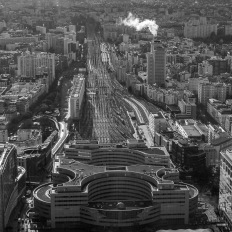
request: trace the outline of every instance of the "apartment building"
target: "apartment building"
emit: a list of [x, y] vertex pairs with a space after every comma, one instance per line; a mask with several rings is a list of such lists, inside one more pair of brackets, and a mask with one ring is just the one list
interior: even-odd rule
[[225, 102], [227, 94], [227, 85], [222, 83], [199, 83], [198, 88], [198, 102], [205, 105], [208, 103], [209, 99], [214, 98], [222, 102]]
[[229, 63], [227, 59], [223, 59], [218, 57], [210, 57], [212, 58], [208, 59], [208, 63], [213, 66], [213, 75], [219, 75], [230, 71]]
[[231, 115], [231, 110], [229, 106], [225, 104], [224, 104], [220, 101], [213, 99], [209, 99], [209, 102], [207, 104], [207, 111], [224, 129], [225, 127], [226, 118]]
[[191, 77], [193, 78], [189, 78], [189, 84], [188, 89], [195, 94], [198, 94], [198, 85], [201, 84], [205, 83], [209, 83], [209, 82], [208, 78], [196, 77]]
[[152, 113], [149, 114], [149, 128], [151, 132], [151, 133], [153, 136], [154, 137], [156, 131], [159, 132], [162, 130], [165, 130], [167, 127], [167, 121], [165, 117], [161, 111], [159, 112], [154, 114]]
[[213, 74], [213, 65], [209, 64], [209, 62], [207, 61], [203, 61], [203, 62], [198, 64], [198, 74], [201, 76], [208, 75], [212, 76]]
[[23, 77], [30, 77], [35, 79], [36, 75], [40, 75], [47, 72], [49, 81], [48, 80], [49, 86], [53, 83], [53, 82], [55, 78], [55, 55], [56, 54], [40, 52], [42, 53], [34, 53], [26, 52], [19, 56], [18, 59], [18, 75], [22, 76]]
[[196, 104], [191, 102], [186, 101], [186, 100], [183, 99], [178, 101], [178, 105], [180, 109], [182, 114], [190, 115], [193, 119], [196, 119]]
[[33, 43], [38, 42], [38, 36], [16, 36], [12, 37], [8, 34], [4, 34], [0, 36], [0, 46], [4, 47], [5, 46], [8, 44], [23, 43]]
[[198, 19], [193, 19], [185, 23], [184, 30], [184, 36], [188, 38], [205, 38], [210, 36], [213, 31], [216, 35], [217, 33], [217, 24], [211, 24], [208, 22], [207, 21], [206, 17], [201, 17]]

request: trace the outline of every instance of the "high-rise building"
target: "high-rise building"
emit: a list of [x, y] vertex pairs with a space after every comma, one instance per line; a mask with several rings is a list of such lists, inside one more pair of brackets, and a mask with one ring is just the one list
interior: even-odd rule
[[158, 86], [162, 86], [165, 84], [166, 70], [166, 52], [162, 45], [160, 41], [152, 41], [151, 44], [151, 49], [150, 53], [147, 53], [147, 75], [148, 81], [147, 79], [148, 84], [152, 84], [150, 85], [157, 84]]
[[55, 78], [55, 55], [51, 53], [39, 52], [41, 53], [33, 53], [27, 52], [18, 57], [18, 75], [20, 75], [24, 77], [28, 77], [35, 78], [37, 74], [46, 73], [48, 74], [49, 82], [49, 87]]
[[199, 83], [198, 88], [198, 102], [203, 104], [206, 105], [209, 99], [214, 98], [222, 102], [225, 102], [226, 98], [227, 90], [226, 84], [218, 83], [215, 84], [211, 83]]
[[232, 206], [231, 208], [232, 200], [232, 194], [231, 196], [232, 188], [231, 174], [232, 172], [232, 150], [221, 151], [220, 173], [219, 193], [219, 205], [218, 205], [220, 216], [221, 214], [227, 224], [228, 224], [229, 230], [232, 230]]
[[[15, 146], [11, 144], [1, 144], [0, 147], [0, 154], [1, 152], [0, 159], [0, 231], [4, 231], [4, 229], [6, 226], [9, 220], [10, 215], [17, 204], [18, 200], [18, 197], [22, 194], [21, 190], [24, 188], [25, 189], [25, 182], [18, 185], [21, 180], [21, 177], [25, 174], [25, 170], [22, 168], [18, 169], [17, 166], [17, 152]], [[24, 185], [24, 187], [22, 186], [21, 185], [21, 184]]]

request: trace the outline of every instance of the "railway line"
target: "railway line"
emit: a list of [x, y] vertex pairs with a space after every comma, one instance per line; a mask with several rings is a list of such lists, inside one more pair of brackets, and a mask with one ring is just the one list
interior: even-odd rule
[[87, 65], [88, 75], [86, 79], [86, 100], [84, 109], [82, 122], [80, 128], [80, 134], [83, 139], [97, 139], [101, 143], [116, 143], [125, 141], [127, 139], [132, 138], [133, 130], [129, 122], [126, 111], [128, 109], [121, 103], [123, 102], [118, 96], [120, 95], [121, 87], [117, 85], [117, 81], [112, 81], [112, 79], [108, 72], [108, 66], [110, 62], [110, 56], [108, 52], [108, 48], [106, 44], [102, 42], [100, 38], [90, 33], [87, 41], [88, 45]]
[[137, 120], [140, 125], [144, 125], [145, 123], [144, 117], [142, 115], [135, 103], [134, 103], [130, 100], [126, 98], [123, 99], [132, 107], [134, 112], [135, 112]]
[[88, 47], [87, 62], [87, 68], [88, 74], [86, 78], [86, 94], [85, 101], [80, 128], [80, 136], [84, 139], [96, 139], [101, 143], [119, 143], [131, 138], [133, 138], [134, 128], [128, 115], [128, 112], [134, 111], [139, 125], [147, 124], [150, 111], [153, 107], [140, 100], [128, 94], [127, 90], [116, 80], [115, 75], [111, 75], [110, 71], [114, 69], [113, 65], [115, 60], [114, 54], [112, 54], [113, 48], [107, 43], [103, 42], [101, 38], [97, 36], [93, 33], [94, 29], [88, 24], [87, 31], [87, 43]]

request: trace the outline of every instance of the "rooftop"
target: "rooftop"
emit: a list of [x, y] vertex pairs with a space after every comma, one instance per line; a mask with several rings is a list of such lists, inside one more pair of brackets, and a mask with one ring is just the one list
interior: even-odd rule
[[228, 137], [220, 137], [216, 139], [214, 139], [211, 143], [212, 145], [217, 146], [232, 140], [232, 138]]
[[81, 74], [77, 75], [79, 76], [74, 76], [73, 85], [74, 87], [72, 91], [71, 96], [76, 97], [78, 97], [80, 93], [81, 89], [83, 86], [85, 79], [83, 75]]
[[201, 136], [201, 135], [197, 129], [196, 129], [194, 125], [183, 125], [182, 127], [186, 133], [188, 137], [197, 137]]
[[[147, 154], [154, 155], [164, 155], [162, 156], [168, 155], [169, 157], [169, 155], [165, 147], [151, 147], [153, 148], [146, 149], [142, 149], [141, 151]], [[136, 149], [134, 150], [138, 150], [140, 149]]]
[[165, 118], [163, 114], [160, 112], [158, 112], [154, 114], [151, 114], [153, 117], [158, 119], [159, 118]]
[[39, 187], [40, 188], [35, 189], [34, 193], [42, 200], [45, 202], [50, 203], [51, 199], [50, 198], [50, 194], [49, 190], [50, 191], [52, 187], [52, 184], [50, 183]]

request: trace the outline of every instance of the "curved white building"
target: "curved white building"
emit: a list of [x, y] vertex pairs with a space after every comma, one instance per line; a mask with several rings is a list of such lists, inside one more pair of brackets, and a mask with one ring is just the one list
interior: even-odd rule
[[61, 228], [76, 227], [83, 225], [105, 227], [130, 227], [136, 225], [144, 225], [156, 223], [156, 225], [179, 224], [187, 224], [190, 218], [195, 212], [197, 208], [198, 194], [198, 190], [194, 187], [183, 183], [179, 183], [179, 174], [177, 170], [161, 166], [154, 166], [154, 164], [145, 164], [145, 152], [141, 152], [130, 149], [114, 148], [99, 149], [92, 154], [88, 163], [83, 163], [70, 159], [60, 159], [56, 166], [53, 176], [53, 184], [47, 184], [40, 186], [34, 190], [34, 202], [35, 210], [43, 217], [51, 220], [52, 228]]

